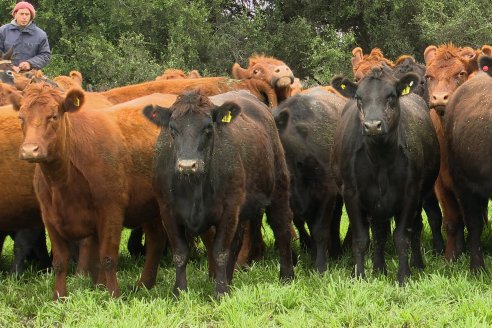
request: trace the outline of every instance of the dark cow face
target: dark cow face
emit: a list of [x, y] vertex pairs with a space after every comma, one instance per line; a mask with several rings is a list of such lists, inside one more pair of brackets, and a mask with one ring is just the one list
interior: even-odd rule
[[13, 48], [11, 48], [5, 53], [1, 53], [0, 51], [0, 82], [1, 82], [12, 85], [14, 84], [14, 76], [12, 68], [11, 57], [13, 53]]
[[492, 77], [492, 56], [481, 56], [479, 60], [479, 66], [480, 70], [486, 73], [490, 76]]
[[72, 90], [64, 96], [62, 92], [47, 84], [40, 83], [30, 85], [25, 91], [23, 98], [19, 95], [15, 94], [11, 97], [14, 109], [19, 112], [19, 118], [24, 136], [23, 142], [20, 148], [19, 155], [20, 159], [32, 162], [51, 162], [57, 157], [65, 140], [68, 136], [67, 130], [69, 126], [64, 113], [77, 111], [83, 103], [84, 99], [84, 93], [80, 90]]
[[400, 96], [408, 94], [419, 84], [420, 80], [416, 74], [412, 73], [408, 73], [404, 75], [399, 79], [394, 78], [391, 72], [381, 68], [374, 68], [371, 72], [361, 80], [358, 85], [346, 79], [335, 78], [332, 82], [332, 86], [345, 96], [351, 98], [355, 99], [359, 113], [362, 131], [363, 135], [371, 137], [383, 136], [395, 130], [396, 126], [398, 125], [400, 112], [399, 100]]
[[412, 91], [416, 94], [427, 100], [427, 85], [426, 81], [425, 76], [426, 69], [424, 65], [417, 63], [412, 57], [408, 57], [400, 61], [398, 60], [393, 70], [393, 75], [399, 80], [404, 74], [412, 72], [418, 75], [420, 79], [420, 84]]
[[446, 45], [439, 48], [432, 46], [427, 47], [424, 53], [426, 65], [426, 76], [429, 95], [429, 107], [435, 109], [438, 114], [442, 115], [447, 104], [451, 96], [458, 87], [465, 82], [476, 69], [476, 55], [471, 48], [456, 48], [451, 45]]
[[177, 175], [198, 176], [203, 174], [206, 169], [206, 165], [212, 150], [215, 132], [223, 126], [231, 123], [241, 111], [239, 106], [233, 103], [226, 103], [221, 106], [217, 107], [206, 97], [194, 91], [180, 96], [170, 109], [157, 106], [148, 106], [143, 109], [143, 113], [150, 121], [159, 126], [168, 130], [173, 140], [176, 157], [176, 164], [175, 168]]

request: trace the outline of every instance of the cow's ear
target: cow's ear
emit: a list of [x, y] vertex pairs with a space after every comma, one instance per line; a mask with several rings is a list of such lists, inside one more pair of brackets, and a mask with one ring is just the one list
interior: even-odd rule
[[352, 82], [345, 78], [340, 76], [335, 76], [331, 81], [331, 86], [343, 96], [349, 98], [354, 98], [358, 86], [356, 83]]
[[362, 48], [358, 47], [357, 47], [352, 50], [353, 57], [351, 59], [352, 66], [354, 70], [360, 63], [363, 59], [363, 53]]
[[492, 56], [492, 46], [488, 45], [483, 45], [481, 49], [481, 51], [484, 55], [491, 56]]
[[63, 102], [62, 106], [62, 110], [65, 112], [74, 112], [78, 111], [83, 104], [85, 99], [84, 92], [79, 88], [73, 88], [68, 91]]
[[486, 73], [490, 76], [492, 76], [492, 57], [490, 56], [481, 56], [479, 59], [479, 66], [480, 70]]
[[435, 56], [437, 51], [437, 47], [433, 45], [429, 45], [424, 51], [424, 58], [426, 65], [430, 65], [428, 64], [433, 60]]
[[250, 77], [247, 69], [242, 68], [239, 63], [235, 63], [232, 68], [232, 76], [236, 79], [246, 79]]
[[239, 105], [233, 102], [227, 102], [222, 105], [214, 108], [212, 113], [213, 121], [217, 124], [228, 124], [232, 122], [240, 113], [241, 109]]
[[172, 113], [170, 109], [156, 105], [148, 105], [143, 108], [142, 112], [145, 117], [151, 122], [160, 127], [160, 126], [167, 127]]
[[417, 74], [413, 73], [408, 73], [404, 75], [397, 81], [396, 86], [396, 88], [397, 94], [403, 96], [408, 94], [412, 92], [420, 83], [420, 78]]
[[290, 115], [288, 110], [286, 109], [281, 109], [279, 110], [275, 110], [274, 109], [273, 114], [277, 128], [279, 131], [283, 131], [286, 127], [288, 123], [289, 117]]
[[19, 111], [21, 107], [22, 103], [22, 95], [19, 93], [14, 92], [9, 95], [10, 102], [12, 103], [14, 111]]

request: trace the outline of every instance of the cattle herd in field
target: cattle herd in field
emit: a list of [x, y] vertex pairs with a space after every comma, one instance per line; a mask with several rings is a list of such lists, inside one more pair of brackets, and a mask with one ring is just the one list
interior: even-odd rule
[[[403, 285], [410, 275], [410, 266], [421, 269], [425, 266], [421, 251], [422, 209], [428, 216], [434, 250], [451, 261], [467, 251], [472, 271], [485, 268], [480, 239], [487, 217], [487, 207], [492, 191], [492, 47], [485, 45], [479, 50], [447, 44], [427, 47], [424, 52], [425, 66], [406, 54], [392, 62], [378, 48], [365, 55], [360, 47], [352, 51], [353, 80], [334, 76], [330, 85], [304, 89], [287, 64], [272, 57], [253, 55], [246, 69], [234, 63], [231, 77], [202, 77], [195, 71], [168, 70], [153, 81], [97, 92], [87, 92], [82, 89], [82, 76], [77, 70], [50, 80], [40, 72], [13, 73], [8, 51], [0, 62], [0, 186], [0, 243], [9, 235], [15, 240], [12, 271], [20, 274], [28, 263], [37, 264], [39, 269], [51, 268], [55, 275], [54, 300], [67, 295], [66, 279], [71, 259], [77, 262], [77, 273], [89, 275], [95, 283], [104, 284], [113, 297], [121, 294], [116, 275], [122, 227], [133, 229], [127, 246], [132, 256], [145, 255], [144, 269], [136, 286], [154, 287], [162, 253], [170, 246], [176, 273], [174, 296], [187, 289], [186, 266], [199, 236], [207, 251], [209, 277], [215, 280], [215, 295], [227, 293], [235, 268], [262, 258], [264, 247], [262, 224], [264, 215], [272, 230], [279, 256], [281, 280], [293, 280], [296, 258], [291, 245], [297, 235], [303, 250], [309, 251], [315, 271], [326, 272], [329, 259], [340, 257], [345, 245], [352, 247], [355, 277], [365, 277], [365, 256], [372, 237], [374, 270], [384, 274], [387, 270], [384, 254], [385, 243], [392, 235], [398, 260], [398, 282]], [[349, 228], [342, 246], [339, 223], [344, 205], [349, 218]], [[45, 230], [51, 240], [51, 259], [47, 249]], [[391, 218], [396, 224], [391, 232]]]

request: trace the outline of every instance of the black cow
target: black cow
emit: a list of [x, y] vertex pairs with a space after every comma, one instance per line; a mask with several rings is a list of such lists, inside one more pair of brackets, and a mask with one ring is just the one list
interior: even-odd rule
[[492, 64], [492, 58], [482, 57], [479, 62], [482, 71], [459, 87], [453, 94], [446, 105], [444, 117], [444, 126], [448, 156], [448, 163], [451, 176], [454, 182], [454, 186], [463, 212], [463, 216], [468, 230], [470, 261], [471, 270], [485, 268], [480, 240], [484, 225], [487, 220], [487, 213], [488, 201], [492, 196], [492, 119], [490, 115], [492, 107], [492, 80], [490, 76], [489, 68], [483, 68]]
[[5, 239], [8, 235], [14, 242], [14, 256], [10, 271], [15, 274], [21, 274], [25, 271], [26, 265], [35, 264], [38, 270], [46, 270], [51, 267], [51, 261], [46, 244], [46, 235], [44, 227], [38, 228], [27, 228], [16, 231], [0, 231], [0, 254], [3, 247]]
[[492, 56], [488, 56], [484, 55], [479, 58], [479, 69], [483, 72], [484, 72], [490, 76], [492, 76]]
[[6, 83], [12, 85], [14, 84], [14, 77], [12, 69], [13, 66], [11, 62], [11, 58], [13, 54], [13, 48], [11, 48], [6, 52], [4, 53], [0, 51], [0, 82]]
[[402, 97], [400, 96], [419, 84], [419, 79], [417, 75], [409, 73], [396, 80], [386, 69], [375, 68], [357, 85], [346, 79], [337, 79], [332, 81], [332, 85], [345, 96], [352, 98], [344, 108], [336, 133], [333, 159], [334, 171], [343, 196], [353, 233], [352, 247], [355, 259], [355, 276], [364, 277], [364, 256], [369, 244], [369, 224], [372, 228], [375, 241], [374, 262], [374, 270], [385, 273], [384, 247], [388, 234], [391, 217], [395, 217], [396, 225], [394, 233], [395, 246], [399, 259], [398, 280], [401, 285], [410, 274], [408, 259], [408, 247], [411, 243], [413, 266], [424, 268], [420, 247], [420, 236], [422, 228], [421, 212], [423, 199], [432, 189], [439, 170], [439, 148], [437, 138], [424, 101], [421, 97], [412, 94]]
[[162, 219], [170, 240], [176, 271], [176, 281], [173, 292], [177, 296], [183, 290], [187, 290], [186, 267], [189, 257], [189, 249], [184, 230], [203, 236], [209, 261], [209, 271], [216, 279], [215, 293], [219, 296], [227, 292], [241, 242], [243, 223], [246, 219], [257, 218], [265, 208], [267, 217], [274, 233], [280, 254], [280, 278], [288, 280], [294, 277], [291, 250], [291, 237], [289, 227], [291, 216], [289, 205], [289, 175], [282, 147], [273, 117], [267, 107], [247, 92], [232, 92], [208, 98], [197, 91], [190, 91], [179, 96], [170, 109], [148, 106], [143, 109], [143, 114], [162, 129], [157, 141], [154, 168], [154, 187], [159, 200]]
[[[426, 70], [425, 65], [416, 62], [414, 58], [409, 56], [401, 56], [397, 61], [395, 67], [392, 69], [394, 78], [401, 79], [406, 74], [411, 72], [418, 75], [420, 79], [420, 83], [410, 90], [406, 90], [421, 96], [428, 106], [429, 100], [427, 80], [425, 76]], [[423, 208], [427, 215], [429, 225], [432, 233], [433, 239], [432, 239], [434, 251], [438, 254], [444, 254], [444, 242], [441, 230], [442, 226], [442, 213], [435, 193], [434, 191], [428, 195], [424, 201]]]
[[[291, 176], [291, 208], [294, 214], [294, 222], [299, 231], [302, 243], [307, 245], [315, 262], [315, 267], [319, 272], [323, 272], [327, 269], [326, 258], [326, 251], [328, 246], [330, 256], [335, 257], [339, 256], [341, 252], [339, 226], [343, 202], [331, 170], [331, 157], [336, 127], [338, 123], [341, 111], [346, 102], [345, 98], [320, 90], [304, 95], [299, 94], [282, 102], [273, 112]], [[311, 237], [304, 235], [304, 226], [307, 222]]]

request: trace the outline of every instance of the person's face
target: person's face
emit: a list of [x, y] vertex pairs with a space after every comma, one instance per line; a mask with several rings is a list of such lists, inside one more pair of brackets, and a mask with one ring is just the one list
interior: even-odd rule
[[31, 14], [29, 10], [27, 9], [19, 9], [14, 15], [14, 17], [18, 25], [24, 27], [30, 22], [31, 18]]

